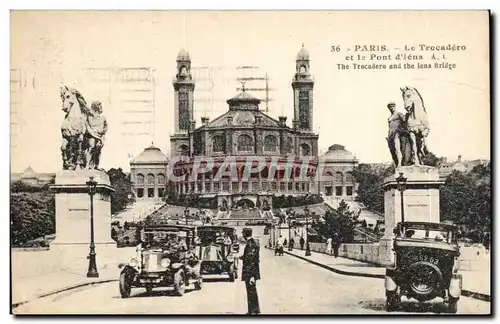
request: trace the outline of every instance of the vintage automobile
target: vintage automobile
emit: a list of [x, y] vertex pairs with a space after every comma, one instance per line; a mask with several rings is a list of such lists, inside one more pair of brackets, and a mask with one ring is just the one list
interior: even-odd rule
[[395, 237], [393, 243], [394, 263], [386, 269], [385, 285], [386, 295], [386, 307], [388, 312], [398, 309], [402, 295], [423, 302], [439, 297], [443, 299], [447, 312], [456, 313], [457, 309], [457, 303], [461, 295], [462, 281], [461, 275], [457, 273], [458, 269], [459, 246], [457, 240], [458, 227], [452, 225], [437, 223], [415, 222], [400, 222], [394, 229]]
[[229, 226], [211, 225], [197, 226], [197, 235], [200, 241], [199, 258], [201, 261], [201, 275], [229, 275], [229, 281], [233, 282], [238, 276], [238, 262], [239, 244], [235, 229]]
[[121, 269], [119, 284], [120, 293], [122, 298], [126, 298], [130, 296], [132, 287], [145, 287], [147, 292], [152, 292], [154, 287], [173, 287], [175, 294], [182, 296], [187, 286], [194, 284], [194, 288], [199, 291], [202, 287], [202, 279], [200, 273], [200, 263], [194, 251], [194, 243], [195, 227], [184, 225], [152, 224], [154, 225], [147, 225], [141, 232], [141, 242], [137, 248], [137, 255], [131, 258], [127, 264], [120, 264]]

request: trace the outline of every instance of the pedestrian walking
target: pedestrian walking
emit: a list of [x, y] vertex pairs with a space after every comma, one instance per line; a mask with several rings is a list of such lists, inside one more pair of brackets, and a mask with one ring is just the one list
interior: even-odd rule
[[329, 255], [332, 255], [333, 250], [332, 249], [332, 239], [330, 236], [326, 241], [326, 250]]
[[340, 235], [339, 237], [338, 233], [334, 233], [334, 235], [332, 241], [334, 256], [336, 258], [338, 257], [339, 247], [340, 249], [341, 242]]
[[242, 281], [245, 281], [247, 295], [248, 311], [247, 315], [256, 315], [260, 314], [260, 309], [257, 291], [257, 285], [256, 287], [257, 280], [261, 279], [260, 274], [260, 267], [259, 246], [256, 240], [252, 236], [252, 228], [244, 228], [242, 232], [243, 236], [246, 241], [246, 243], [242, 257]]
[[286, 238], [285, 237], [283, 244], [284, 247], [287, 247], [288, 242]]
[[293, 238], [294, 237], [290, 238], [290, 244], [289, 242], [290, 246], [290, 249], [293, 249], [294, 245], [294, 243], [295, 243]]
[[304, 237], [303, 239], [302, 235], [299, 241], [300, 246], [301, 250], [303, 250], [305, 242]]

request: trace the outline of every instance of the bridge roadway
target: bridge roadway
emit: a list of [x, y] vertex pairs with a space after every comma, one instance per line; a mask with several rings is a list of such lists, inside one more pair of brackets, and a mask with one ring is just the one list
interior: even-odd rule
[[[262, 280], [258, 281], [258, 288], [262, 314], [388, 314], [384, 309], [385, 301], [383, 280], [339, 275], [288, 255], [276, 256], [269, 250], [261, 247], [261, 268]], [[187, 314], [246, 314], [246, 295], [244, 283], [239, 280], [232, 283], [221, 277], [220, 279], [205, 279], [202, 291], [188, 290], [183, 297], [172, 296], [171, 288], [157, 289], [148, 295], [144, 288], [133, 289], [131, 297], [126, 299], [120, 297], [117, 282], [84, 287], [37, 300], [21, 306], [14, 310], [16, 314]], [[458, 314], [490, 314], [490, 303], [462, 296], [458, 306]], [[395, 313], [409, 314], [416, 313], [438, 314], [442, 308], [439, 302], [420, 304], [403, 300], [403, 310]]]

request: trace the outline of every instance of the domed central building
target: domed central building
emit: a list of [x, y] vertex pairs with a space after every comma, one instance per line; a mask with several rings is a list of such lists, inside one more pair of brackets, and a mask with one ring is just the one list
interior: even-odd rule
[[[197, 127], [194, 114], [194, 98], [195, 82], [191, 74], [191, 57], [187, 51], [181, 50], [177, 57], [177, 72], [173, 82], [174, 94], [174, 117], [175, 131], [171, 138], [170, 161], [155, 147], [147, 148], [131, 165], [132, 182], [141, 184], [136, 189], [140, 197], [154, 198], [164, 193], [156, 187], [167, 175], [166, 188], [169, 193], [175, 193], [179, 195], [196, 194], [206, 198], [215, 198], [218, 206], [229, 208], [242, 206], [251, 207], [257, 206], [272, 207], [273, 196], [294, 196], [319, 193], [326, 190], [330, 193], [340, 184], [323, 183], [315, 177], [315, 170], [318, 163], [318, 134], [313, 133], [313, 102], [314, 81], [311, 75], [309, 54], [303, 46], [296, 56], [291, 93], [294, 99], [294, 118], [289, 125], [285, 116], [272, 117], [260, 110], [261, 101], [242, 87], [242, 91], [227, 100], [227, 111], [213, 120], [201, 116], [201, 124]], [[199, 166], [203, 164], [203, 172], [197, 173]], [[152, 164], [148, 166], [149, 159]]]
[[[294, 118], [291, 125], [287, 125], [287, 117], [280, 116], [276, 119], [260, 111], [260, 100], [254, 97], [243, 88], [242, 92], [227, 100], [228, 108], [227, 112], [211, 121], [205, 117], [201, 117], [201, 125], [197, 128], [194, 116], [194, 96], [195, 82], [190, 74], [191, 62], [189, 54], [183, 50], [177, 56], [177, 74], [173, 83], [175, 94], [175, 133], [171, 138], [171, 155], [173, 160], [178, 156], [186, 156], [193, 160], [197, 157], [209, 157], [214, 160], [213, 168], [194, 179], [188, 176], [192, 169], [192, 161], [184, 163], [177, 163], [174, 169], [179, 173], [179, 168], [186, 173], [185, 181], [170, 183], [176, 193], [182, 194], [195, 193], [207, 196], [217, 196], [219, 206], [231, 206], [242, 204], [247, 206], [272, 204], [272, 196], [276, 194], [306, 194], [315, 190], [313, 177], [297, 180], [301, 170], [295, 169], [287, 181], [281, 181], [286, 177], [282, 168], [287, 156], [318, 156], [318, 135], [313, 133], [313, 94], [314, 82], [310, 74], [309, 56], [303, 47], [297, 56], [295, 73], [292, 85], [294, 100]], [[259, 173], [251, 173], [247, 180], [244, 176], [247, 156], [258, 156], [266, 164]], [[237, 176], [223, 176], [217, 180], [216, 175], [225, 160], [232, 160], [236, 164]], [[282, 169], [275, 173], [273, 169]]]

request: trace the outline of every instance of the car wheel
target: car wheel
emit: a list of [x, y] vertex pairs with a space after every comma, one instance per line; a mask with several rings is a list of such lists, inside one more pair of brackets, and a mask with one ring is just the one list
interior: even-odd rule
[[393, 311], [397, 310], [401, 301], [401, 298], [397, 291], [386, 291], [386, 311], [390, 312]]
[[121, 297], [124, 298], [128, 298], [130, 295], [131, 291], [131, 287], [127, 277], [127, 274], [124, 272], [123, 271], [120, 275], [119, 288]]
[[184, 294], [185, 290], [185, 278], [184, 271], [181, 269], [174, 274], [174, 291], [176, 295], [181, 296]]
[[151, 285], [146, 285], [145, 289], [146, 287], [146, 292], [148, 293], [152, 293], [153, 289], [153, 286]]
[[194, 283], [194, 286], [195, 290], [201, 290], [202, 288], [202, 279], [200, 278], [199, 280]]
[[454, 298], [450, 297], [448, 301], [444, 303], [446, 308], [447, 312], [452, 314], [456, 314], [457, 310], [457, 304], [459, 299], [458, 298]]

